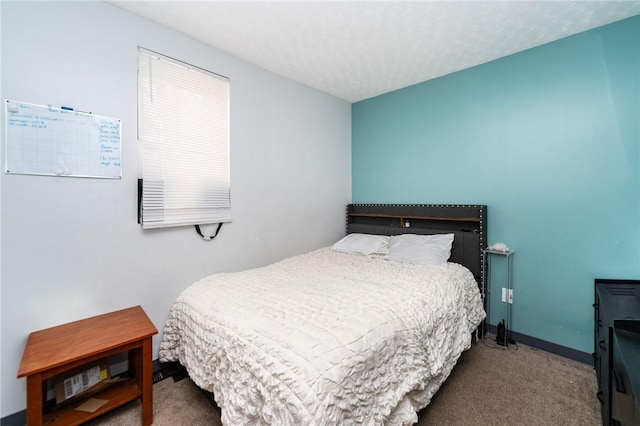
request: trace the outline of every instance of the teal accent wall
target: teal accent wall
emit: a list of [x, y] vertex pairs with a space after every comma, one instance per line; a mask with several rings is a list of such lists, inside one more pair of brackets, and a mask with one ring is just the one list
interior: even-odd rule
[[[640, 15], [469, 69], [353, 104], [352, 109], [352, 202], [357, 203], [471, 203], [488, 205], [488, 243], [505, 242], [515, 250], [513, 261], [513, 331], [585, 352], [593, 351], [593, 278], [640, 279]], [[496, 263], [490, 306], [490, 324], [496, 324], [504, 315], [504, 305], [499, 301], [503, 277]]]

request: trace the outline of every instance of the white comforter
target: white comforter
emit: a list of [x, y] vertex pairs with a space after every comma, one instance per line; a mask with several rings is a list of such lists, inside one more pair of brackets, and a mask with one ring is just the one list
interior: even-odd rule
[[282, 425], [412, 424], [417, 421], [416, 411], [426, 406], [449, 374], [462, 351], [470, 347], [472, 333], [485, 316], [478, 288], [470, 271], [454, 263], [438, 266], [402, 264], [377, 258], [339, 253], [325, 248], [260, 268], [241, 272], [212, 275], [190, 286], [176, 300], [165, 327], [160, 352], [160, 361], [180, 361], [197, 385], [214, 393], [225, 425], [269, 424]]

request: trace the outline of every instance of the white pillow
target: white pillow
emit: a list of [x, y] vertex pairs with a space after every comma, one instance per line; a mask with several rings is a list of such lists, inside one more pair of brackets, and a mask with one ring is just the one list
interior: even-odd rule
[[403, 234], [391, 237], [389, 244], [389, 259], [399, 262], [421, 264], [443, 264], [447, 262], [451, 253], [451, 248], [454, 238], [454, 234], [417, 235], [415, 234]]
[[346, 236], [337, 242], [331, 247], [333, 250], [345, 253], [360, 254], [368, 255], [373, 254], [380, 254], [384, 255], [388, 254], [389, 236], [353, 233]]

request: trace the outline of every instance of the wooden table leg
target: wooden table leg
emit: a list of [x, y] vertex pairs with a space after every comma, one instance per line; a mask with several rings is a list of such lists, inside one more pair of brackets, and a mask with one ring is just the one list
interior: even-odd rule
[[38, 426], [42, 425], [43, 417], [42, 406], [43, 394], [42, 375], [39, 373], [32, 375], [27, 377], [27, 410], [26, 414], [27, 426]]
[[143, 426], [150, 426], [153, 421], [153, 396], [152, 394], [153, 390], [152, 385], [153, 387], [152, 350], [152, 340], [151, 337], [144, 339], [142, 349], [141, 359], [142, 367], [141, 375], [142, 405], [142, 420]]

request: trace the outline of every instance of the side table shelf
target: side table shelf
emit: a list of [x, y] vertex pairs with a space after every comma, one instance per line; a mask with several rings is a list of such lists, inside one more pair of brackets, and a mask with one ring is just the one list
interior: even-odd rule
[[[140, 398], [142, 405], [142, 426], [152, 425], [152, 338], [158, 331], [140, 306], [125, 309], [30, 333], [17, 376], [27, 378], [27, 426], [32, 426], [62, 424], [66, 426], [78, 425], [126, 403]], [[79, 396], [75, 399], [45, 414], [43, 412], [43, 384], [49, 379], [74, 369], [116, 354], [128, 352], [130, 379], [122, 380], [86, 397]], [[83, 412], [75, 409], [89, 398], [97, 398], [108, 401], [94, 412]]]
[[[96, 395], [91, 396], [110, 401], [91, 414], [92, 417], [96, 417], [128, 402], [136, 399], [141, 396], [141, 391], [134, 379], [128, 379], [111, 385]], [[77, 411], [75, 408], [86, 399], [81, 399], [77, 402], [72, 404], [68, 404], [43, 415], [43, 424], [54, 424], [58, 425], [63, 424], [79, 424], [88, 420], [86, 412]]]

